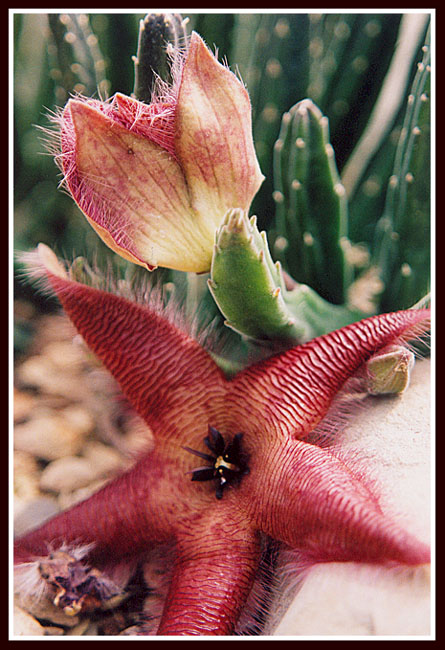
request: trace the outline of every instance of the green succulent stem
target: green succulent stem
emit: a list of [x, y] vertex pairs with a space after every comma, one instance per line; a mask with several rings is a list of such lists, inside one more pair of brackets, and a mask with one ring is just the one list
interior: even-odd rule
[[[347, 288], [351, 280], [349, 267], [344, 252], [344, 244], [347, 238], [347, 203], [346, 196], [337, 171], [333, 149], [329, 142], [329, 129], [328, 120], [311, 100], [306, 99], [294, 105], [283, 117], [280, 133], [274, 148], [274, 173], [277, 226], [277, 235], [286, 243], [283, 253], [283, 261], [291, 274], [297, 281], [308, 285], [329, 302], [340, 305], [345, 302]], [[326, 264], [329, 264], [329, 273], [326, 273]]]
[[357, 143], [373, 109], [392, 58], [396, 42], [399, 37], [402, 14], [367, 13], [312, 14], [310, 30], [311, 45], [310, 52], [310, 79], [307, 94], [329, 117], [332, 136], [331, 140], [337, 155], [338, 167], [342, 170]]
[[[231, 61], [236, 62], [239, 67], [240, 74], [248, 89], [252, 105], [254, 142], [261, 169], [265, 171], [272, 167], [273, 145], [278, 136], [282, 114], [298, 99], [306, 96], [309, 68], [309, 15], [304, 13], [298, 14], [251, 13], [236, 15], [232, 34], [233, 44], [231, 54]], [[266, 178], [253, 202], [252, 210], [258, 217], [258, 221], [263, 227], [269, 225], [274, 206], [272, 197], [273, 189], [272, 174], [265, 173]]]
[[382, 309], [397, 308], [405, 308], [421, 298], [429, 289], [429, 255], [425, 253], [425, 244], [429, 244], [430, 228], [430, 108], [429, 94], [430, 74], [430, 48], [428, 35], [424, 46], [422, 60], [417, 65], [417, 70], [408, 96], [404, 121], [400, 134], [394, 162], [393, 172], [389, 179], [383, 215], [377, 225], [374, 252], [376, 261], [381, 271], [381, 276], [385, 287], [381, 302]]
[[209, 289], [215, 301], [226, 320], [225, 324], [245, 337], [267, 345], [273, 349], [285, 348], [310, 339], [357, 320], [363, 316], [359, 312], [328, 303], [307, 285], [293, 283], [289, 291], [279, 262], [274, 262], [269, 251], [266, 233], [258, 230], [255, 217], [249, 218], [242, 210], [231, 210], [227, 214], [222, 225], [217, 232], [210, 278], [208, 282]]
[[106, 97], [109, 91], [108, 82], [105, 76], [106, 68], [105, 59], [99, 47], [98, 40], [90, 27], [89, 18], [86, 14], [54, 14], [48, 13], [48, 22], [52, 44], [48, 49], [48, 56], [51, 67], [51, 75], [55, 82], [56, 102], [62, 104], [68, 99], [70, 94], [79, 93], [87, 96], [99, 92], [100, 96]]
[[150, 103], [154, 86], [157, 78], [167, 82], [171, 82], [171, 70], [168, 43], [174, 47], [185, 46], [187, 41], [187, 36], [184, 22], [180, 14], [158, 13], [146, 14], [144, 19], [140, 21], [137, 54], [133, 58], [135, 74], [134, 95], [140, 101]]

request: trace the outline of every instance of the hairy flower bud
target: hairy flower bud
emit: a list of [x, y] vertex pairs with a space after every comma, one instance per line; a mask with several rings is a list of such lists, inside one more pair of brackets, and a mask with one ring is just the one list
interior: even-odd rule
[[71, 98], [59, 119], [61, 148], [60, 164], [65, 176], [66, 186], [92, 226], [109, 247], [126, 259], [152, 270], [158, 265], [183, 271], [206, 272], [210, 268], [215, 232], [229, 209], [240, 208], [247, 211], [263, 180], [253, 145], [250, 101], [246, 90], [237, 77], [217, 60], [197, 34], [193, 33], [186, 53], [175, 62], [176, 77], [171, 88], [163, 87], [150, 105], [118, 93], [108, 102]]

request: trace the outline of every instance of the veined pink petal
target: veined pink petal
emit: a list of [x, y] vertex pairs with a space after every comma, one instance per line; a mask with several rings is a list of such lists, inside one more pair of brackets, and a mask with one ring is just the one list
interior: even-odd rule
[[142, 135], [132, 132], [88, 103], [71, 99], [65, 110], [65, 131], [69, 131], [70, 121], [72, 126], [71, 142], [62, 134], [62, 159], [68, 188], [91, 224], [108, 246], [127, 259], [151, 269], [159, 265], [170, 268], [200, 272], [209, 269], [214, 235], [213, 230], [191, 207], [188, 190], [182, 171], [178, 163], [165, 149]]
[[182, 73], [176, 112], [176, 152], [185, 173], [194, 208], [218, 225], [229, 208], [240, 208], [247, 211], [264, 178], [260, 170], [253, 145], [251, 119], [251, 106], [247, 91], [239, 80], [211, 54], [198, 34], [193, 33]]
[[262, 454], [260, 467], [251, 469], [265, 477], [260, 489], [255, 481], [250, 481], [249, 507], [260, 523], [260, 528], [271, 536], [297, 548], [314, 561], [359, 561], [415, 565], [429, 562], [430, 551], [428, 546], [406, 532], [389, 516], [383, 512], [375, 495], [367, 486], [363, 476], [329, 451], [299, 440], [289, 440], [268, 446], [268, 454]]
[[183, 532], [178, 538], [177, 555], [173, 569], [173, 576], [158, 633], [162, 635], [217, 635], [232, 634], [232, 621], [237, 619], [252, 585], [257, 567], [261, 549], [259, 536], [252, 530], [240, 511], [234, 510], [229, 505], [223, 504], [224, 517], [216, 513], [217, 509], [208, 508], [208, 514], [194, 524], [199, 534], [191, 536], [189, 530]]
[[226, 382], [220, 370], [207, 352], [194, 340], [177, 328], [153, 307], [135, 303], [116, 295], [75, 282], [63, 275], [54, 253], [41, 243], [34, 266], [43, 265], [34, 272], [46, 277], [68, 316], [89, 347], [104, 364], [118, 382], [124, 394], [137, 412], [148, 423], [156, 437], [175, 440], [188, 438], [190, 444], [199, 445], [207, 431], [209, 422], [214, 420], [223, 406]]
[[249, 413], [252, 422], [256, 417], [263, 427], [268, 420], [267, 429], [304, 440], [326, 413], [333, 399], [346, 380], [357, 372], [360, 367], [374, 354], [393, 342], [406, 342], [427, 331], [430, 325], [430, 311], [426, 309], [412, 309], [371, 317], [319, 337], [248, 368], [237, 376], [232, 383], [232, 399], [236, 410], [238, 405], [248, 402], [251, 406]]
[[54, 547], [64, 544], [92, 544], [92, 552], [89, 557], [89, 561], [97, 561], [103, 565], [112, 564], [122, 558], [147, 549], [147, 545], [155, 541], [165, 541], [157, 528], [157, 520], [148, 510], [143, 490], [152, 493], [159, 489], [160, 477], [159, 465], [160, 461], [156, 453], [150, 453], [132, 471], [124, 473], [116, 480], [111, 482], [90, 498], [75, 505], [29, 533], [15, 544], [15, 562], [29, 561], [32, 556], [45, 555], [48, 551], [48, 539]]
[[148, 105], [133, 98], [124, 95], [120, 93], [115, 94], [112, 106], [118, 109], [109, 114], [117, 121], [118, 121], [130, 131], [146, 137], [163, 148], [173, 157], [175, 157], [174, 133], [175, 125], [175, 103], [157, 102]]

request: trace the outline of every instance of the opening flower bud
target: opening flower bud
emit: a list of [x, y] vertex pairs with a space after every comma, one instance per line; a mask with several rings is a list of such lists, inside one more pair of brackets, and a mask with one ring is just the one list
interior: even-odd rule
[[415, 359], [413, 352], [404, 346], [398, 345], [392, 345], [375, 354], [366, 364], [366, 370], [367, 386], [368, 392], [375, 395], [380, 394], [395, 394], [403, 392], [408, 386]]
[[244, 86], [230, 70], [219, 63], [197, 34], [193, 33], [173, 84], [168, 92], [158, 93], [150, 105], [117, 93], [108, 103], [90, 99], [70, 99], [59, 119], [61, 148], [60, 165], [64, 173], [66, 186], [94, 229], [109, 247], [123, 257], [150, 270], [160, 266], [184, 271], [205, 272], [210, 269], [215, 232], [229, 209], [240, 208], [247, 211], [263, 180], [253, 145], [250, 101]]

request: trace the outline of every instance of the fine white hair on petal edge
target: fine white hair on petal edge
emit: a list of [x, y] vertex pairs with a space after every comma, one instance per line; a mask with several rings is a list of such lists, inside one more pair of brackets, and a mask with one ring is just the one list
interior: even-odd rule
[[[167, 320], [179, 330], [198, 343], [210, 353], [220, 355], [227, 344], [228, 331], [216, 328], [216, 318], [204, 320], [195, 313], [191, 316], [187, 316], [180, 300], [169, 287], [163, 286], [150, 277], [139, 268], [133, 267], [137, 271], [131, 280], [119, 277], [118, 272], [110, 261], [104, 270], [94, 262], [90, 264], [82, 258], [85, 271], [82, 275], [81, 284], [119, 296], [132, 302], [146, 306]], [[40, 244], [36, 250], [28, 252], [17, 252], [16, 258], [22, 268], [18, 273], [18, 278], [25, 282], [31, 282], [42, 295], [54, 298], [55, 293], [47, 273], [52, 273], [70, 281], [77, 281], [72, 271], [73, 264], [57, 257], [48, 246]]]

